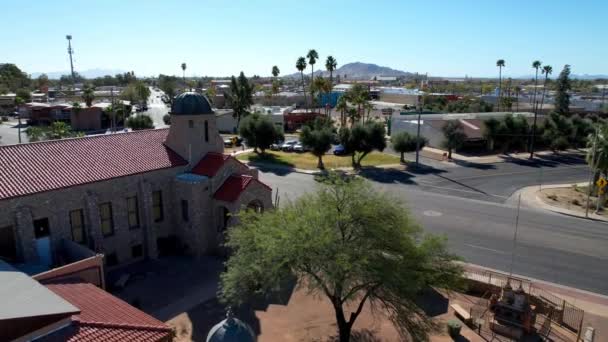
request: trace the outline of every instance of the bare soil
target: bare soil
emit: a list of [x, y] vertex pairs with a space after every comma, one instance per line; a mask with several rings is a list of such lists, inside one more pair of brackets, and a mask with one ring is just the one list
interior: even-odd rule
[[[584, 213], [586, 209], [587, 201], [587, 187], [574, 187], [562, 188], [553, 188], [541, 190], [539, 196], [546, 204]], [[590, 211], [594, 211], [596, 209], [597, 201], [597, 197], [591, 195], [589, 202]], [[603, 213], [607, 209], [604, 206]]]

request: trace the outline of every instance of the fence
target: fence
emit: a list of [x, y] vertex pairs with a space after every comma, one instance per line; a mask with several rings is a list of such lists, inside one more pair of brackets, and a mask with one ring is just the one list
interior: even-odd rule
[[466, 276], [473, 288], [483, 293], [500, 294], [501, 289], [508, 283], [514, 288], [522, 288], [529, 295], [530, 303], [536, 306], [535, 312], [546, 317], [550, 321], [566, 328], [575, 333], [580, 335], [584, 316], [584, 311], [554, 294], [540, 287], [534, 285], [532, 281], [526, 279], [510, 276], [506, 274], [485, 270], [469, 270], [465, 271]]

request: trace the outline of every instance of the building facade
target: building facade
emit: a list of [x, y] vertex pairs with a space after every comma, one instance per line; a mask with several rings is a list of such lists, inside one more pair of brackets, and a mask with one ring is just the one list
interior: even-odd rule
[[104, 135], [0, 147], [0, 237], [3, 246], [0, 256], [10, 261], [48, 265], [56, 264], [59, 257], [56, 252], [62, 240], [72, 240], [105, 255], [106, 263], [109, 267], [146, 258], [152, 258], [177, 252], [198, 256], [214, 253], [220, 249], [225, 229], [236, 221], [234, 214], [245, 206], [259, 211], [272, 208], [272, 190], [258, 179], [257, 170], [251, 169], [234, 158], [223, 154], [223, 142], [216, 128], [215, 117], [207, 98], [195, 93], [183, 93], [173, 101], [171, 128]]

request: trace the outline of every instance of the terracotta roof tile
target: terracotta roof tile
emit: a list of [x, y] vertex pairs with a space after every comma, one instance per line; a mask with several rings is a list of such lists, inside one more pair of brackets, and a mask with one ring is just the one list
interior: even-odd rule
[[176, 153], [163, 144], [169, 129], [158, 129], [116, 134], [95, 136], [6, 146], [0, 146], [0, 200], [100, 181], [162, 169], [185, 165], [186, 161]]
[[227, 178], [219, 189], [215, 192], [214, 197], [215, 199], [220, 200], [227, 202], [233, 202], [238, 199], [241, 194], [248, 186], [254, 182], [258, 183], [272, 191], [270, 187], [267, 185], [249, 175], [232, 175]]
[[158, 341], [168, 337], [171, 332], [170, 328], [160, 321], [135, 308], [92, 284], [77, 282], [69, 282], [67, 283], [54, 283], [46, 285], [49, 289], [80, 309], [80, 313], [72, 316], [74, 327], [59, 334], [69, 341], [106, 341], [110, 342], [119, 341]]
[[213, 177], [230, 157], [229, 155], [213, 152], [208, 152], [197, 164], [192, 170], [192, 173], [200, 175], [209, 177]]

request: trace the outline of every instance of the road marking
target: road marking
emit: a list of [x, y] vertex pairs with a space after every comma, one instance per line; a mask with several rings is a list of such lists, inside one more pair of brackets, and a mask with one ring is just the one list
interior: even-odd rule
[[444, 187], [433, 185], [435, 183], [430, 183], [422, 181], [416, 181], [416, 185], [417, 184], [421, 186], [429, 187], [439, 189], [455, 191], [467, 193], [474, 194], [482, 196], [488, 196], [495, 197], [503, 199], [508, 199], [509, 197], [510, 196], [505, 196], [488, 193], [483, 193], [476, 191], [466, 190], [454, 188], [446, 187]]
[[[493, 177], [500, 176], [516, 175], [531, 174], [537, 174], [541, 171], [537, 170], [532, 170], [528, 171], [524, 171], [508, 172], [496, 173], [484, 175], [477, 175], [458, 178], [453, 178], [451, 179], [459, 181], [462, 180], [468, 180], [472, 179]], [[565, 166], [558, 168], [553, 168], [549, 166], [542, 168], [542, 173], [557, 172], [562, 171], [568, 169], [586, 169], [589, 167], [586, 165], [578, 165], [576, 166]]]
[[426, 216], [433, 217], [438, 217], [443, 215], [442, 213], [437, 211], [431, 210], [427, 210], [422, 213]]
[[484, 250], [489, 251], [491, 251], [500, 254], [507, 254], [506, 252], [498, 250], [485, 247], [476, 245], [469, 244], [465, 244], [465, 246], [469, 246], [470, 247]]

